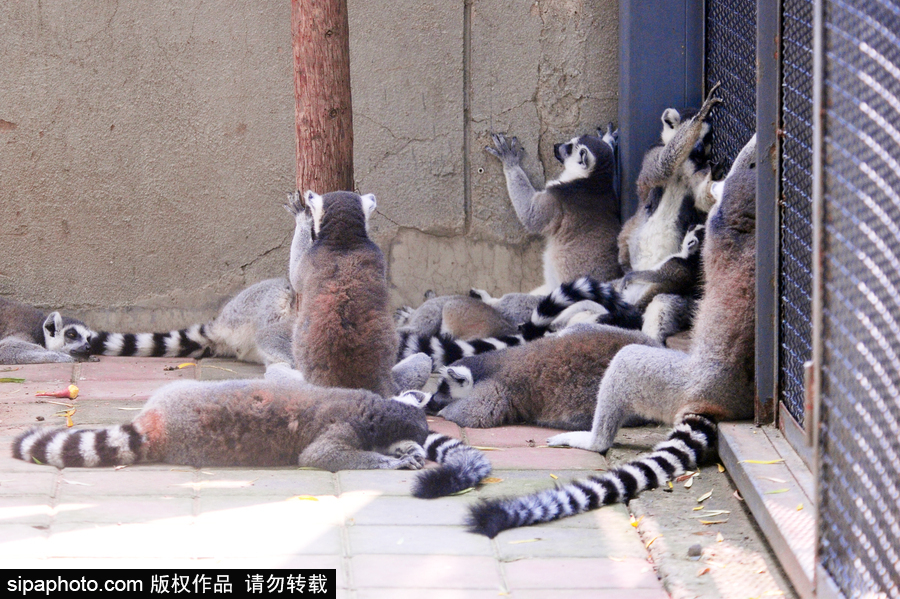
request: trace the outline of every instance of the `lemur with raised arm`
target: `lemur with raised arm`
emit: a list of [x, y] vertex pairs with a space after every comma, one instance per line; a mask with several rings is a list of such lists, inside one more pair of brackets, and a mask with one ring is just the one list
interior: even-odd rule
[[714, 201], [709, 191], [712, 181], [713, 170], [710, 160], [711, 127], [705, 120], [714, 106], [722, 100], [714, 96], [719, 84], [713, 87], [699, 110], [685, 109], [681, 111], [671, 108], [665, 109], [661, 118], [663, 125], [660, 142], [646, 152], [636, 184], [639, 203], [637, 211], [624, 225], [618, 239], [620, 265], [624, 272], [648, 270], [666, 258], [680, 251], [685, 232], [693, 225], [702, 224]]
[[625, 347], [613, 358], [600, 383], [591, 431], [562, 433], [547, 440], [550, 445], [572, 447], [605, 453], [612, 444], [618, 429], [627, 418], [637, 416], [674, 424], [674, 431], [648, 455], [603, 473], [527, 496], [483, 501], [472, 508], [468, 522], [472, 531], [492, 537], [506, 529], [549, 521], [614, 503], [627, 502], [645, 490], [656, 488], [694, 466], [715, 442], [717, 421], [745, 419], [753, 416], [754, 377], [756, 145], [755, 135], [742, 149], [723, 182], [712, 185], [712, 193], [720, 198], [707, 219], [704, 253], [705, 293], [700, 303], [694, 327], [694, 340], [690, 352], [637, 345]]
[[[617, 281], [591, 280], [590, 285], [593, 289], [611, 288], [622, 292], [622, 301], [633, 304], [642, 314], [658, 293], [693, 295], [700, 272], [698, 255], [702, 242], [700, 229], [714, 200], [710, 192], [713, 171], [710, 159], [711, 128], [704, 120], [720, 100], [714, 95], [718, 85], [713, 87], [699, 110], [667, 108], [663, 113], [660, 142], [646, 152], [637, 184], [639, 203], [638, 210], [624, 225], [618, 237], [619, 261], [626, 277]], [[591, 297], [577, 293], [574, 302], [567, 282], [554, 290], [540, 308], [548, 325], [559, 316], [563, 324], [577, 313], [587, 311], [596, 314], [591, 320], [617, 325], [614, 316], [607, 316], [605, 306], [598, 306]], [[669, 331], [681, 329], [684, 321], [690, 322], [689, 301], [661, 299], [659, 305], [655, 306], [645, 332], [662, 341]], [[686, 241], [687, 231], [694, 231]], [[669, 320], [659, 321], [664, 315]]]
[[501, 134], [492, 134], [493, 146], [484, 149], [502, 162], [509, 197], [519, 220], [529, 232], [542, 235], [546, 240], [543, 257], [544, 285], [548, 290], [564, 282], [588, 275], [602, 281], [614, 279], [622, 275], [617, 259], [616, 237], [621, 229], [618, 197], [613, 183], [616, 167], [614, 151], [615, 138], [611, 125], [605, 136], [583, 135], [554, 146], [554, 155], [563, 166], [563, 172], [555, 179], [547, 182], [543, 190], [535, 189], [521, 165], [524, 152], [516, 137], [508, 138]]

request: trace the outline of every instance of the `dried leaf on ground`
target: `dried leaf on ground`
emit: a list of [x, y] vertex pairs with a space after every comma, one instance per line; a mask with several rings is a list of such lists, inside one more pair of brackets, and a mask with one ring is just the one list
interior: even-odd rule
[[528, 539], [509, 541], [508, 544], [520, 544], [537, 542], [543, 540], [540, 538], [530, 538], [532, 539]]

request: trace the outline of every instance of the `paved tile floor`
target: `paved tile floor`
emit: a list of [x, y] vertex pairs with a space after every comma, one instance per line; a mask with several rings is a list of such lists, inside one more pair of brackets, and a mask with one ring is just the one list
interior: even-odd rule
[[173, 380], [189, 378], [212, 379], [261, 376], [263, 367], [222, 360], [203, 360], [173, 371], [164, 369], [184, 362], [170, 359], [103, 358], [94, 364], [21, 366], [0, 376], [24, 378], [26, 383], [0, 383], [0, 547], [3, 567], [271, 568], [336, 568], [339, 597], [374, 598], [450, 597], [667, 598], [624, 506], [607, 508], [542, 526], [508, 531], [491, 540], [466, 532], [462, 524], [467, 505], [479, 498], [541, 489], [606, 466], [604, 457], [588, 452], [541, 447], [551, 430], [527, 427], [474, 430], [434, 418], [433, 427], [484, 448], [494, 464], [496, 481], [468, 494], [428, 501], [411, 498], [409, 489], [414, 473], [406, 471], [347, 471], [336, 473], [295, 469], [251, 469], [195, 468], [157, 464], [114, 469], [57, 469], [11, 459], [9, 447], [15, 435], [35, 424], [64, 425], [63, 407], [35, 397], [37, 391], [54, 390], [74, 382], [80, 389], [72, 418], [76, 426], [87, 427], [126, 422], [155, 389]]

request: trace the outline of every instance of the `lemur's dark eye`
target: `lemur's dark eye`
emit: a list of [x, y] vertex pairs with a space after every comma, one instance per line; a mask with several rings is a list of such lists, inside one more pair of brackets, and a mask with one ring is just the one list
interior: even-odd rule
[[66, 331], [64, 336], [68, 339], [76, 339], [77, 337], [77, 333], [72, 329], [70, 329]]

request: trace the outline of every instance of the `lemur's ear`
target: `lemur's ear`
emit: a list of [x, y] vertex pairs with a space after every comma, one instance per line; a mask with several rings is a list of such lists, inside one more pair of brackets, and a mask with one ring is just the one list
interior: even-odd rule
[[311, 190], [307, 190], [305, 194], [305, 202], [308, 208], [311, 210], [313, 219], [313, 229], [315, 234], [319, 233], [324, 210], [324, 202], [323, 197], [317, 194]]
[[374, 194], [367, 194], [362, 196], [361, 197], [361, 201], [363, 210], [367, 220], [375, 210], [377, 206], [376, 198]]
[[63, 323], [61, 315], [58, 311], [54, 311], [47, 316], [43, 324], [43, 328], [45, 333], [45, 337], [54, 338], [62, 329]]

